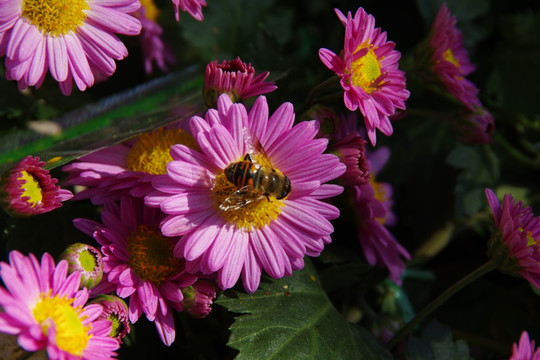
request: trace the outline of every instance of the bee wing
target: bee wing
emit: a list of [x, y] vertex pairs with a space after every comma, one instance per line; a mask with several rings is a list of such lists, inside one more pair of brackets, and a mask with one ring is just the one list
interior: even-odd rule
[[248, 153], [252, 154], [254, 153], [258, 153], [268, 159], [268, 157], [260, 141], [252, 129], [245, 127], [242, 129], [244, 141], [246, 145], [246, 149]]
[[228, 211], [237, 210], [251, 203], [256, 202], [265, 197], [263, 193], [252, 188], [252, 186], [247, 185], [235, 191], [226, 198], [219, 206], [220, 210], [224, 211]]

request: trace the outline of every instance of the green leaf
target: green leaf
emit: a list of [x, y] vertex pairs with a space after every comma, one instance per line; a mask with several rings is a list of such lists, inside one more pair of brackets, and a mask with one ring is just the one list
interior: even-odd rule
[[500, 167], [499, 160], [490, 147], [486, 146], [467, 146], [459, 143], [454, 150], [449, 155], [447, 159], [448, 163], [461, 171], [457, 179], [457, 183], [454, 190], [456, 197], [456, 216], [468, 215], [472, 215], [479, 211], [485, 203], [484, 189], [492, 186], [497, 183], [500, 173]]
[[333, 306], [322, 288], [315, 268], [307, 258], [304, 270], [294, 272], [292, 276], [270, 281], [262, 281], [258, 290], [252, 294], [247, 294], [240, 291], [226, 291], [216, 302], [232, 312], [241, 314], [230, 328], [231, 334], [228, 345], [240, 351], [237, 359], [284, 359], [288, 360], [301, 359], [320, 360], [337, 359], [392, 359], [390, 355], [371, 334], [360, 328], [356, 328], [349, 324]]
[[408, 340], [406, 358], [408, 360], [467, 360], [472, 359], [469, 354], [468, 346], [465, 341], [461, 340], [453, 341], [451, 331], [445, 326], [435, 321], [430, 323], [423, 329], [421, 339], [414, 336]]

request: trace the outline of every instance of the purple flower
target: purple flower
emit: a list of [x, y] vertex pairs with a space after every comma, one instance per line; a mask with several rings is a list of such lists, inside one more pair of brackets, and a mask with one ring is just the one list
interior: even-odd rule
[[[171, 153], [173, 160], [168, 165], [168, 175], [155, 178], [152, 185], [158, 190], [146, 196], [145, 201], [149, 206], [159, 206], [168, 215], [160, 225], [165, 236], [182, 236], [174, 249], [175, 256], [186, 258], [188, 269], [206, 274], [217, 272], [218, 285], [223, 289], [233, 287], [242, 273], [244, 288], [253, 293], [259, 285], [262, 269], [273, 278], [280, 278], [302, 268], [304, 255], [318, 256], [330, 239], [333, 228], [329, 220], [339, 217], [338, 209], [320, 200], [338, 195], [343, 189], [339, 186], [325, 183], [342, 175], [345, 169], [336, 156], [323, 153], [327, 146], [327, 139], [313, 139], [319, 130], [317, 121], [302, 122], [294, 126], [294, 115], [292, 104], [284, 103], [270, 116], [265, 96], [258, 97], [249, 113], [242, 103], [233, 104], [228, 95], [220, 95], [216, 109], [209, 109], [204, 118], [196, 116], [191, 119], [191, 126], [200, 148], [200, 152], [182, 145], [172, 146]], [[274, 192], [265, 187], [242, 184], [240, 172], [230, 181], [224, 171], [242, 161], [250, 167], [249, 174], [262, 169], [261, 175], [273, 176]], [[286, 189], [287, 178], [290, 192], [276, 194], [276, 189]]]
[[59, 180], [51, 177], [49, 171], [44, 169], [45, 162], [39, 160], [39, 157], [33, 157], [29, 155], [4, 174], [0, 183], [0, 203], [6, 212], [13, 216], [29, 216], [41, 214], [51, 211], [61, 206], [61, 202], [71, 199], [74, 195], [69, 191], [61, 188], [56, 184]]
[[182, 288], [193, 284], [196, 280], [196, 276], [187, 274], [184, 269], [184, 260], [173, 256], [173, 249], [178, 239], [163, 236], [159, 229], [159, 224], [163, 217], [159, 209], [150, 208], [144, 205], [142, 200], [123, 194], [120, 200], [120, 205], [113, 201], [106, 201], [102, 215], [103, 225], [87, 219], [75, 219], [74, 224], [78, 229], [95, 238], [102, 247], [104, 271], [109, 288], [115, 288], [118, 296], [122, 298], [129, 298], [129, 319], [134, 324], [144, 312], [149, 321], [154, 321], [161, 339], [167, 345], [171, 345], [175, 338], [173, 310], [182, 311]]
[[207, 5], [205, 0], [171, 0], [175, 8], [175, 16], [177, 21], [179, 21], [179, 10], [187, 12], [194, 18], [197, 20], [202, 21], [203, 19], [202, 7]]
[[319, 57], [324, 64], [341, 78], [341, 85], [344, 90], [344, 102], [346, 107], [352, 111], [359, 109], [363, 116], [368, 135], [372, 145], [376, 144], [376, 128], [388, 136], [394, 132], [389, 117], [395, 113], [396, 109], [405, 109], [405, 101], [409, 96], [409, 91], [405, 89], [406, 84], [404, 72], [398, 69], [398, 61], [402, 55], [394, 49], [395, 43], [387, 41], [386, 32], [382, 32], [380, 28], [375, 28], [375, 20], [373, 16], [367, 14], [361, 6], [352, 18], [352, 13], [348, 11], [347, 18], [339, 9], [334, 10], [345, 27], [344, 49], [339, 56], [326, 48], [319, 49]]
[[514, 343], [512, 347], [512, 355], [508, 360], [540, 360], [540, 348], [535, 348], [535, 341], [529, 339], [529, 334], [525, 331], [523, 331], [519, 340], [519, 344]]
[[498, 263], [501, 272], [524, 277], [524, 278], [540, 289], [540, 216], [534, 216], [532, 209], [528, 206], [525, 207], [521, 201], [516, 202], [512, 195], [508, 194], [505, 195], [501, 205], [494, 192], [490, 189], [485, 189], [486, 196], [493, 215], [493, 219], [496, 227], [496, 233], [491, 237], [488, 247], [488, 252], [491, 258]]
[[152, 190], [151, 179], [157, 175], [166, 173], [166, 165], [172, 159], [169, 153], [170, 147], [175, 144], [183, 144], [197, 148], [197, 144], [189, 132], [181, 129], [179, 124], [142, 134], [134, 139], [90, 153], [62, 168], [63, 171], [70, 172], [66, 184], [73, 185], [82, 185], [89, 188], [76, 194], [73, 200], [90, 199], [95, 204], [102, 204], [108, 200], [118, 200], [122, 192], [128, 191], [133, 196], [142, 197]]
[[29, 86], [41, 87], [48, 70], [58, 83], [63, 94], [67, 95], [71, 94], [73, 80], [81, 92], [94, 84], [94, 75], [105, 77], [112, 75], [116, 69], [114, 59], [120, 60], [127, 56], [127, 48], [113, 33], [125, 35], [138, 35], [141, 29], [141, 23], [130, 14], [137, 10], [141, 4], [136, 0], [107, 0], [99, 1], [73, 0], [68, 3], [63, 1], [22, 0], [5, 0], [0, 2], [0, 56], [6, 55], [6, 79], [18, 81], [20, 90]]
[[112, 359], [119, 345], [117, 341], [108, 336], [111, 329], [111, 321], [98, 319], [102, 311], [101, 305], [85, 305], [88, 299], [87, 289], [80, 290], [80, 273], [75, 272], [67, 276], [68, 265], [66, 261], [60, 261], [56, 266], [51, 256], [45, 252], [40, 263], [32, 253], [27, 257], [16, 251], [9, 253], [9, 264], [4, 262], [0, 263], [0, 276], [5, 286], [0, 288], [0, 305], [4, 311], [0, 313], [0, 332], [17, 336], [19, 345], [25, 350], [30, 352], [46, 349], [49, 359], [84, 360]]
[[476, 108], [481, 106], [481, 102], [478, 98], [478, 88], [465, 77], [474, 71], [475, 67], [469, 60], [467, 51], [463, 45], [463, 35], [460, 30], [456, 27], [456, 17], [451, 15], [447, 7], [446, 3], [443, 3], [432, 26], [429, 41], [432, 53], [431, 60], [434, 71], [449, 93], [459, 100], [460, 102], [470, 110], [474, 112]]
[[376, 182], [376, 175], [386, 163], [390, 155], [388, 148], [381, 148], [368, 156], [370, 171], [370, 181], [363, 185], [352, 187], [357, 215], [359, 241], [367, 261], [372, 266], [383, 266], [388, 269], [390, 279], [396, 283], [401, 285], [401, 276], [406, 267], [403, 258], [410, 259], [410, 254], [402, 247], [386, 227], [396, 224], [396, 218], [392, 210], [393, 203], [392, 198], [393, 191], [390, 184]]
[[217, 103], [217, 98], [224, 93], [228, 94], [233, 102], [241, 102], [251, 97], [271, 92], [277, 88], [274, 82], [264, 82], [270, 73], [267, 71], [255, 76], [255, 70], [250, 64], [243, 63], [239, 57], [233, 60], [223, 61], [220, 65], [216, 59], [206, 66], [203, 94], [206, 103], [208, 107], [215, 108]]

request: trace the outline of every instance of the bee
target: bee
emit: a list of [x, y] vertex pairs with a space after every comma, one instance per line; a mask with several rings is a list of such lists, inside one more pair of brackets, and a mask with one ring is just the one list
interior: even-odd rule
[[[248, 151], [241, 161], [234, 162], [228, 165], [224, 172], [226, 178], [229, 182], [237, 187], [219, 206], [220, 210], [225, 211], [231, 211], [240, 209], [249, 204], [257, 202], [266, 197], [267, 199], [271, 196], [278, 200], [285, 198], [291, 192], [291, 183], [288, 177], [277, 172], [273, 166], [269, 165], [263, 165], [253, 160], [252, 155]], [[254, 139], [254, 143], [255, 151], [261, 156], [268, 160], [268, 157], [259, 141], [254, 134], [250, 134], [249, 138]]]

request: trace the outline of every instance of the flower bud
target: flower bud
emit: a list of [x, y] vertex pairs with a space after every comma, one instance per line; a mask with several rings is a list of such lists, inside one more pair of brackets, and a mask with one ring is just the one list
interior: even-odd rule
[[213, 281], [205, 279], [200, 279], [192, 285], [181, 289], [184, 297], [182, 304], [185, 310], [191, 315], [196, 318], [204, 318], [212, 311], [211, 306], [216, 296], [216, 287]]
[[100, 251], [92, 246], [81, 243], [75, 243], [68, 246], [60, 256], [60, 260], [64, 259], [68, 261], [69, 266], [68, 271], [70, 273], [77, 271], [81, 272], [81, 281], [80, 286], [90, 289], [99, 284], [103, 276], [103, 268], [102, 255]]
[[128, 306], [122, 299], [114, 295], [99, 295], [90, 302], [93, 304], [97, 304], [102, 305], [103, 311], [99, 317], [99, 319], [109, 319], [112, 323], [112, 327], [109, 336], [116, 339], [121, 344], [124, 338], [130, 331], [130, 325], [128, 313]]

